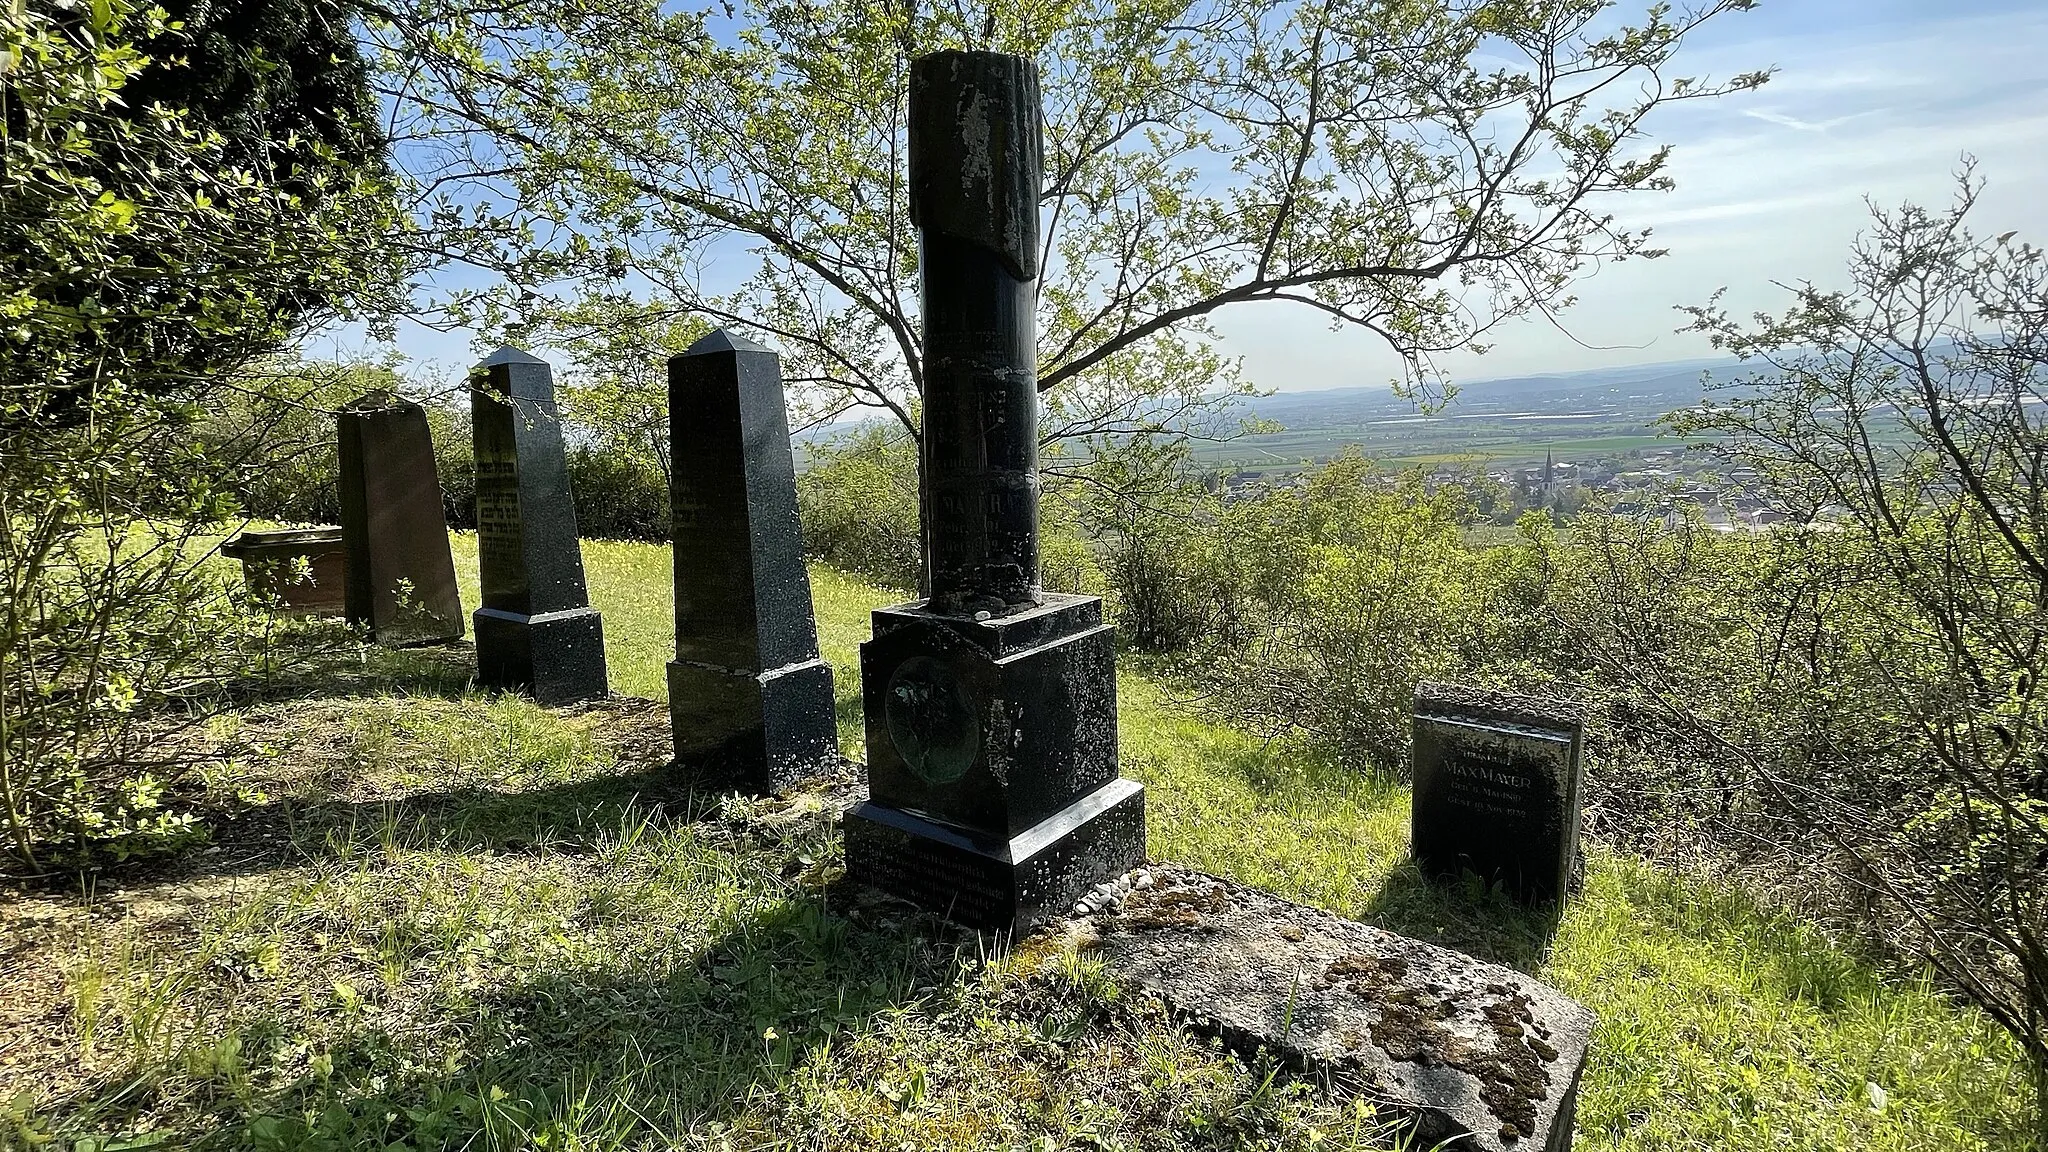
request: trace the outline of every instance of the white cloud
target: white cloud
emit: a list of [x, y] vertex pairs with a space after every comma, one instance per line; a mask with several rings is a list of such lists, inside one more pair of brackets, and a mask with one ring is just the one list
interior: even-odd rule
[[1804, 132], [1825, 132], [1835, 127], [1875, 113], [1867, 111], [1838, 116], [1818, 123], [1809, 122], [1778, 112], [1761, 109], [1746, 109], [1742, 114], [1759, 120]]
[[[1654, 243], [1672, 249], [1668, 258], [1605, 267], [1577, 288], [1580, 304], [1566, 314], [1570, 337], [1537, 320], [1508, 326], [1492, 334], [1492, 354], [1451, 358], [1453, 372], [1471, 378], [1709, 355], [1699, 338], [1673, 334], [1682, 320], [1673, 306], [1701, 302], [1722, 285], [1737, 313], [1786, 304], [1772, 280], [1829, 282], [1843, 266], [1850, 241], [1868, 220], [1866, 197], [1885, 207], [1907, 200], [1945, 206], [1963, 153], [1974, 154], [1988, 186], [1973, 220], [1986, 236], [2013, 229], [2038, 243], [2048, 240], [2048, 210], [2036, 193], [2048, 180], [2048, 113], [2038, 95], [2048, 87], [2048, 9], [1929, 18], [1919, 6], [1805, 4], [1766, 7], [1719, 22], [1719, 39], [1687, 45], [1680, 58], [1684, 74], [1725, 76], [1775, 64], [1779, 73], [1759, 92], [1673, 109], [1651, 129], [1657, 142], [1675, 145], [1669, 171], [1679, 186], [1670, 195], [1625, 197], [1612, 208], [1623, 225], [1655, 229]], [[1274, 310], [1228, 314], [1218, 326], [1259, 383], [1290, 390], [1381, 383], [1395, 370], [1392, 358], [1369, 339], [1329, 333], [1314, 316], [1287, 317]]]

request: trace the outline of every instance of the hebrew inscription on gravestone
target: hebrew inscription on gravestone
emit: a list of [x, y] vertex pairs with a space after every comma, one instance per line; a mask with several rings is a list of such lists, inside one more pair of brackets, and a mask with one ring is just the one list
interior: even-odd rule
[[1582, 719], [1576, 708], [1561, 702], [1441, 684], [1424, 684], [1417, 689], [1413, 716], [1414, 783], [1412, 807], [1412, 849], [1419, 864], [1431, 875], [1454, 877], [1470, 871], [1527, 902], [1557, 901], [1567, 892], [1576, 862], [1580, 814]]
[[548, 363], [507, 346], [480, 363], [472, 377], [473, 448], [476, 461], [479, 571], [484, 603], [475, 616], [479, 682], [485, 686], [528, 691], [540, 703], [559, 704], [605, 695], [608, 689], [601, 616], [589, 606], [559, 417]]

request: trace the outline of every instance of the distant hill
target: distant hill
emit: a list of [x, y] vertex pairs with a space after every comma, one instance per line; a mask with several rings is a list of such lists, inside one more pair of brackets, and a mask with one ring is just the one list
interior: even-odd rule
[[[1742, 365], [1731, 357], [1456, 382], [1456, 396], [1438, 415], [1446, 418], [1488, 416], [1525, 412], [1536, 414], [1579, 412], [1652, 417], [1696, 403], [1704, 396], [1703, 373], [1723, 382], [1743, 375]], [[1421, 414], [1415, 404], [1381, 388], [1342, 389], [1281, 393], [1251, 401], [1249, 405], [1260, 417], [1277, 421], [1293, 431], [1326, 428]]]
[[1375, 460], [1398, 465], [1450, 465], [1609, 458], [1671, 444], [1658, 419], [1671, 411], [1694, 406], [1706, 395], [1706, 381], [1729, 384], [1748, 373], [1734, 358], [1715, 358], [1457, 382], [1453, 399], [1432, 413], [1382, 387], [1282, 393], [1246, 402], [1248, 411], [1282, 426], [1282, 431], [1195, 444], [1194, 459], [1209, 467], [1288, 472], [1354, 447]]
[[[1564, 459], [1573, 454], [1608, 454], [1660, 444], [1659, 416], [1697, 403], [1705, 394], [1702, 377], [1725, 382], [1746, 374], [1734, 358], [1714, 358], [1456, 382], [1456, 395], [1445, 408], [1429, 414], [1385, 388], [1355, 388], [1281, 393], [1246, 401], [1246, 412], [1282, 425], [1282, 432], [1196, 444], [1194, 457], [1206, 465], [1290, 469], [1356, 445], [1369, 455], [1394, 462], [1428, 463], [1480, 459], [1504, 460], [1541, 459], [1554, 449]], [[826, 443], [880, 417], [845, 421], [806, 430], [793, 437], [799, 446]]]

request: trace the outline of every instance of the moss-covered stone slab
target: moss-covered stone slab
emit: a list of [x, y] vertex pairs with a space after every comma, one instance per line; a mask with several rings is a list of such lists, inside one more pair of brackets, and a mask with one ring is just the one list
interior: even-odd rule
[[1596, 1018], [1590, 1010], [1525, 974], [1194, 871], [1156, 866], [1135, 871], [1086, 895], [1067, 925], [1123, 988], [1160, 999], [1182, 1022], [1244, 1053], [1264, 1048], [1289, 1065], [1360, 1085], [1382, 1108], [1413, 1127], [1417, 1147], [1558, 1152], [1571, 1146], [1577, 1090]]

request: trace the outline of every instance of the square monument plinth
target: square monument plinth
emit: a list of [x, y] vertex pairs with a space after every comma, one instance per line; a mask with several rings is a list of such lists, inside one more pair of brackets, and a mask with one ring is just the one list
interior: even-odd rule
[[1561, 900], [1569, 889], [1578, 855], [1583, 721], [1570, 704], [1440, 684], [1424, 684], [1417, 689], [1413, 720], [1412, 852], [1425, 873], [1453, 878], [1470, 871], [1528, 903]]
[[588, 607], [530, 615], [488, 608], [478, 610], [473, 616], [479, 664], [478, 679], [483, 685], [516, 686], [529, 691], [536, 702], [555, 706], [604, 695], [608, 684], [600, 613]]
[[847, 816], [846, 848], [849, 877], [907, 897], [963, 924], [1021, 932], [1060, 910], [1089, 887], [1142, 861], [1144, 845], [1142, 788], [1118, 777], [1113, 639], [1097, 598], [1044, 594], [1037, 605], [985, 619], [933, 613], [920, 603], [875, 611], [874, 636], [861, 650], [871, 799]]
[[681, 661], [670, 662], [667, 667], [671, 722], [677, 762], [695, 767], [724, 782], [741, 784], [749, 791], [780, 792], [813, 779], [834, 763], [837, 755], [835, 700], [831, 667], [820, 658], [759, 673]]
[[1007, 838], [986, 836], [871, 801], [849, 812], [844, 826], [848, 877], [904, 898], [961, 925], [1022, 937], [1040, 923], [1068, 912], [1083, 893], [1143, 862], [1145, 847], [1143, 787], [1133, 780], [1117, 779], [1087, 794], [1019, 836]]

